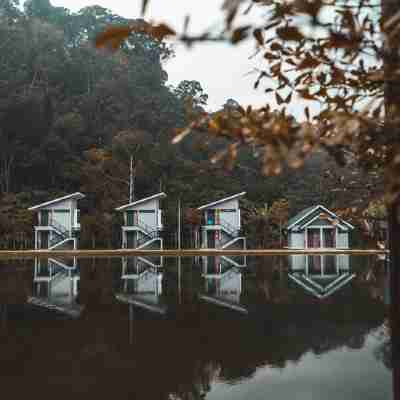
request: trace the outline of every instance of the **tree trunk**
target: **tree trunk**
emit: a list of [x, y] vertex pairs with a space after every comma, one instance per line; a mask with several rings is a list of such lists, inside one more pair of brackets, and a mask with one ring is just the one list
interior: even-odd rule
[[391, 302], [390, 306], [391, 324], [392, 356], [393, 373], [394, 395], [395, 400], [400, 400], [400, 315], [399, 309], [400, 305], [400, 249], [399, 245], [400, 235], [400, 202], [399, 200], [389, 208], [389, 238], [390, 260], [390, 296]]
[[10, 192], [11, 180], [11, 171], [13, 163], [14, 158], [12, 155], [10, 156], [5, 155], [2, 161], [1, 171], [0, 175], [1, 183], [1, 191], [6, 194]]
[[[384, 50], [383, 55], [385, 79], [384, 93], [385, 99], [385, 138], [390, 146], [391, 150], [389, 157], [388, 164], [392, 161], [399, 150], [400, 138], [400, 79], [394, 73], [400, 69], [399, 38], [399, 32], [393, 34], [394, 30], [398, 28], [399, 22], [387, 24], [388, 21], [393, 21], [395, 16], [400, 12], [400, 4], [399, 0], [382, 0], [382, 14], [384, 25]], [[399, 308], [400, 302], [400, 277], [399, 273], [400, 263], [400, 251], [399, 247], [400, 239], [400, 197], [397, 197], [390, 206], [388, 216], [389, 232], [390, 270], [391, 294], [390, 292], [391, 302], [390, 310], [391, 312], [391, 328], [393, 372], [393, 387], [395, 400], [400, 400], [400, 336], [399, 332], [400, 328]], [[390, 192], [393, 189], [392, 182], [388, 181], [385, 189]]]

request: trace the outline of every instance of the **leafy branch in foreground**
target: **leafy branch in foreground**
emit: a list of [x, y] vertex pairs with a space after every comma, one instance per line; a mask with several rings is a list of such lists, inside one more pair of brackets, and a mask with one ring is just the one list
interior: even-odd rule
[[[400, 12], [396, 3], [390, 0], [356, 0], [352, 1], [336, 0], [297, 0], [289, 1], [267, 0], [225, 0], [221, 12], [225, 15], [224, 23], [218, 33], [205, 32], [194, 37], [189, 34], [189, 18], [185, 21], [183, 33], [177, 33], [166, 25], [152, 25], [145, 22], [145, 27], [131, 26], [132, 31], [144, 29], [148, 34], [163, 37], [173, 35], [179, 40], [189, 45], [206, 40], [224, 40], [236, 44], [245, 40], [252, 40], [264, 64], [253, 85], [259, 90], [263, 84], [265, 93], [273, 93], [280, 112], [272, 112], [269, 105], [258, 110], [240, 107], [234, 110], [224, 110], [210, 115], [204, 116], [187, 128], [179, 132], [173, 141], [178, 142], [195, 129], [205, 130], [210, 134], [228, 138], [231, 142], [223, 152], [216, 155], [213, 161], [225, 158], [232, 160], [236, 158], [238, 150], [242, 145], [250, 145], [262, 159], [264, 173], [275, 174], [281, 172], [283, 163], [299, 168], [310, 153], [321, 148], [327, 149], [339, 162], [344, 162], [349, 154], [368, 170], [381, 169], [385, 171], [388, 199], [393, 200], [400, 192], [399, 112], [395, 96], [390, 95], [398, 86], [400, 65], [395, 55], [398, 48]], [[318, 104], [318, 113], [311, 119], [309, 107], [304, 108], [306, 122], [297, 122], [285, 112], [285, 106], [295, 102]], [[263, 24], [239, 24], [239, 16], [255, 9], [263, 11]], [[143, 2], [144, 13], [149, 2]], [[105, 45], [107, 40], [96, 44]]]

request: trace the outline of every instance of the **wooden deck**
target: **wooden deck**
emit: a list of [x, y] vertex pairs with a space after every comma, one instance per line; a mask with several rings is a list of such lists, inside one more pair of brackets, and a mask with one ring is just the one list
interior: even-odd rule
[[232, 256], [236, 255], [245, 256], [277, 256], [300, 255], [358, 255], [362, 256], [375, 255], [384, 255], [389, 254], [389, 250], [369, 249], [349, 249], [345, 250], [329, 249], [309, 249], [305, 250], [295, 249], [262, 249], [242, 250], [192, 249], [148, 250], [120, 249], [115, 250], [108, 249], [102, 250], [27, 250], [21, 251], [15, 250], [11, 251], [0, 251], [0, 259], [21, 258], [33, 258], [38, 257], [42, 258], [53, 257], [78, 257], [83, 258], [106, 257], [146, 256], [182, 257], [205, 256]]

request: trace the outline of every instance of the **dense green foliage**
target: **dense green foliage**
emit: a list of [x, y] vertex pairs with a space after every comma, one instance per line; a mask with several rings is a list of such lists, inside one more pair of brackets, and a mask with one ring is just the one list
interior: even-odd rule
[[[10, 246], [9, 238], [20, 238], [15, 246], [25, 246], [32, 235], [32, 218], [26, 207], [72, 191], [81, 191], [88, 195], [82, 203], [82, 247], [119, 246], [119, 220], [113, 208], [128, 201], [129, 159], [133, 156], [135, 176], [135, 196], [140, 197], [155, 193], [161, 189], [169, 195], [165, 202], [167, 243], [173, 246], [177, 199], [181, 196], [184, 207], [194, 207], [225, 195], [246, 190], [248, 195], [244, 205], [245, 226], [248, 225], [247, 233], [254, 239], [259, 233], [251, 230], [253, 220], [269, 221], [256, 210], [280, 198], [288, 198], [291, 213], [315, 203], [323, 203], [330, 207], [347, 207], [360, 197], [360, 191], [333, 193], [329, 189], [343, 188], [354, 180], [352, 171], [332, 168], [336, 173], [324, 173], [332, 164], [322, 152], [313, 157], [301, 173], [285, 172], [280, 177], [266, 178], [259, 173], [259, 166], [250, 153], [241, 155], [234, 169], [226, 170], [209, 163], [209, 158], [223, 143], [199, 133], [191, 136], [178, 145], [170, 144], [174, 129], [184, 126], [206, 107], [207, 97], [198, 81], [183, 81], [176, 87], [169, 86], [163, 63], [175, 55], [167, 44], [141, 34], [132, 34], [119, 52], [112, 55], [97, 51], [92, 44], [94, 36], [109, 23], [125, 24], [129, 21], [99, 6], [86, 7], [75, 14], [62, 7], [53, 7], [48, 0], [27, 0], [22, 13], [17, 7], [16, 0], [0, 0], [0, 202], [0, 233], [5, 241], [2, 245]], [[362, 184], [361, 189], [365, 191], [369, 188]]]

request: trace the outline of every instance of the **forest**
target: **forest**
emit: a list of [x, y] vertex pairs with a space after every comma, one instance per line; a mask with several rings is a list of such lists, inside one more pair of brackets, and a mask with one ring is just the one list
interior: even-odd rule
[[[26, 209], [30, 206], [77, 190], [88, 196], [81, 203], [81, 248], [103, 248], [120, 247], [120, 217], [113, 209], [128, 202], [130, 159], [134, 161], [134, 197], [141, 198], [162, 190], [168, 194], [163, 203], [166, 246], [173, 247], [175, 243], [178, 198], [184, 209], [184, 236], [196, 227], [195, 208], [210, 201], [242, 191], [248, 192], [243, 203], [243, 227], [250, 247], [271, 247], [279, 243], [281, 227], [290, 215], [310, 205], [321, 204], [344, 213], [354, 222], [368, 206], [368, 199], [380, 199], [383, 183], [378, 171], [367, 175], [351, 162], [345, 167], [337, 166], [332, 156], [320, 151], [311, 156], [300, 170], [284, 169], [279, 176], [267, 177], [263, 175], [261, 163], [248, 148], [242, 150], [233, 166], [210, 162], [210, 158], [224, 145], [223, 140], [200, 130], [177, 144], [172, 143], [176, 130], [182, 128], [203, 113], [219, 113], [207, 108], [207, 96], [198, 80], [183, 81], [176, 86], [169, 85], [165, 64], [175, 55], [173, 47], [168, 42], [140, 33], [132, 33], [119, 52], [111, 55], [94, 47], [93, 40], [108, 24], [121, 25], [133, 22], [99, 6], [89, 6], [75, 13], [65, 8], [52, 6], [48, 0], [27, 0], [22, 10], [17, 0], [1, 0], [0, 6], [0, 231], [2, 248], [26, 248], [32, 246], [33, 215]], [[236, 102], [228, 97], [221, 109], [236, 107]], [[191, 246], [189, 238], [182, 245]]]

